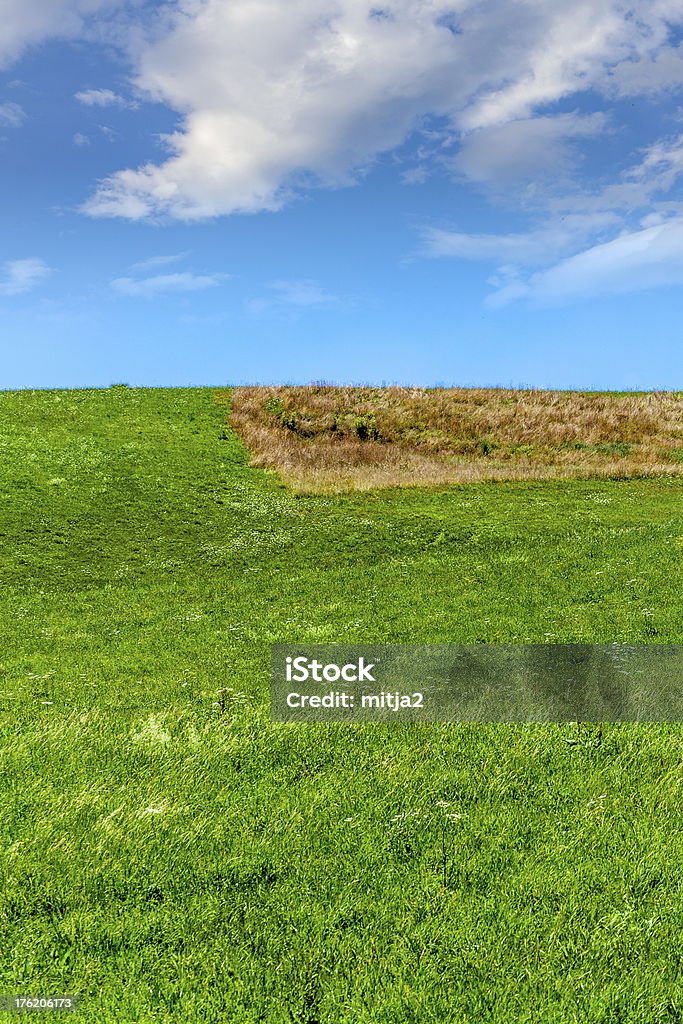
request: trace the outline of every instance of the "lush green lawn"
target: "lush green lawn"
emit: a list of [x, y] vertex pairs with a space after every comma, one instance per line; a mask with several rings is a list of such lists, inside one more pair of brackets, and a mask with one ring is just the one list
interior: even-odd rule
[[267, 698], [270, 645], [275, 642], [682, 642], [683, 483], [672, 481], [487, 484], [436, 491], [387, 491], [339, 497], [291, 496], [272, 475], [247, 468], [247, 455], [225, 426], [226, 406], [209, 390], [147, 391], [119, 388], [102, 391], [0, 393], [0, 697], [2, 709], [2, 803], [1, 992], [42, 995], [81, 992], [82, 1018], [90, 1022], [206, 1021], [335, 1024], [514, 1021], [601, 1024], [683, 1021], [683, 834], [683, 727], [669, 726], [441, 725], [296, 726], [270, 724]]

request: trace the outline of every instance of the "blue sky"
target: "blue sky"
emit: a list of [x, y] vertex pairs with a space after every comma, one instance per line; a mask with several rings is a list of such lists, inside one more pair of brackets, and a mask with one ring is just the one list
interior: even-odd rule
[[667, 0], [636, 3], [551, 0], [394, 0], [381, 4], [352, 0], [192, 0], [163, 4], [128, 0], [5, 0], [0, 28], [0, 168], [2, 215], [0, 254], [0, 388], [105, 386], [115, 382], [160, 386], [314, 381], [682, 390], [683, 177], [683, 7]]

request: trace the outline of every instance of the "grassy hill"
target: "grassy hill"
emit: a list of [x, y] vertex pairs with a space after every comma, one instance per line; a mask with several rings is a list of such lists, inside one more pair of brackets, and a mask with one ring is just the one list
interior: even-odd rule
[[249, 467], [249, 455], [227, 422], [232, 394], [205, 389], [144, 390], [119, 387], [106, 390], [0, 393], [0, 682], [2, 779], [0, 933], [2, 993], [81, 996], [82, 1018], [95, 1024], [151, 1021], [320, 1024], [487, 1022], [651, 1024], [683, 1020], [680, 943], [683, 848], [680, 820], [683, 727], [676, 725], [275, 725], [268, 718], [269, 645], [278, 642], [683, 642], [680, 565], [683, 548], [683, 482], [677, 477], [623, 480], [533, 480], [331, 494], [293, 494], [270, 472]]

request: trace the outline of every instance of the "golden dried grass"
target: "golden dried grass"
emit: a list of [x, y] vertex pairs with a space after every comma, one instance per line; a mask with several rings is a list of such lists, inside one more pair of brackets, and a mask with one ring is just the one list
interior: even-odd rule
[[252, 465], [276, 470], [286, 483], [301, 493], [399, 486], [422, 486], [490, 480], [621, 477], [683, 474], [683, 394], [675, 392], [625, 393], [592, 393], [476, 388], [430, 389], [406, 388], [357, 388], [310, 385], [303, 387], [245, 387], [234, 390], [230, 421], [252, 454]]

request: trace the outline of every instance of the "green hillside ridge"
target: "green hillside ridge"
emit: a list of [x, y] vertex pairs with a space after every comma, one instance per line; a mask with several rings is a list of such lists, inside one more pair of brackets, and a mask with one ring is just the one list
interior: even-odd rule
[[99, 1024], [152, 1021], [329, 1024], [480, 1022], [647, 1024], [683, 1021], [680, 886], [683, 858], [680, 820], [682, 725], [278, 725], [270, 723], [268, 699], [270, 644], [292, 642], [683, 643], [680, 564], [683, 551], [683, 480], [671, 479], [489, 483], [328, 495], [294, 495], [272, 473], [248, 467], [249, 455], [228, 426], [229, 393], [206, 389], [140, 389], [118, 386], [107, 390], [0, 392], [0, 682], [2, 774], [0, 936], [1, 994], [81, 994], [82, 1019]]

